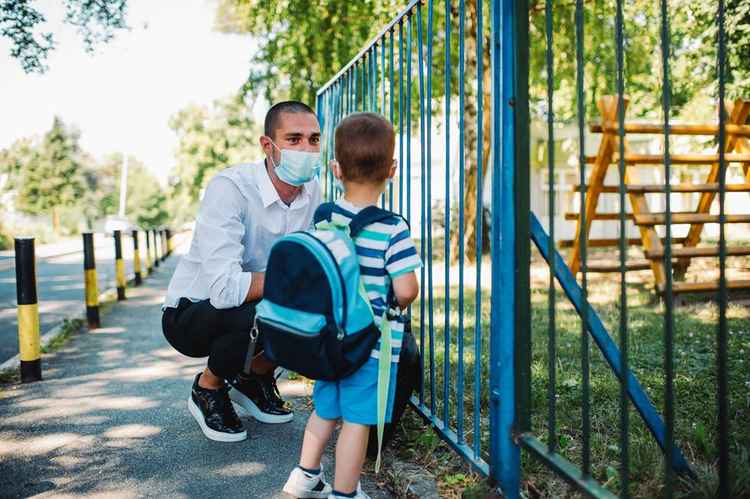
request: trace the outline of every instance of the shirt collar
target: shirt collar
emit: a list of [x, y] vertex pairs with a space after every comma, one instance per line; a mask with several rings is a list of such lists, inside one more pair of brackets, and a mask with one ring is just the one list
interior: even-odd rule
[[[267, 208], [271, 205], [277, 202], [285, 206], [272, 182], [268, 173], [265, 160], [260, 160], [259, 167], [257, 173], [259, 189], [264, 208]], [[297, 197], [292, 202], [289, 208], [293, 209], [305, 205], [309, 200], [310, 195], [308, 185], [304, 184]]]

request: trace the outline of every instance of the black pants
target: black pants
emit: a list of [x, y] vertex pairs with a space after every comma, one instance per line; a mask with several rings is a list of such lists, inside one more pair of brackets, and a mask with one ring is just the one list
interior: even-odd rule
[[162, 325], [164, 335], [171, 346], [184, 355], [197, 358], [208, 357], [208, 367], [217, 376], [227, 379], [231, 379], [242, 370], [249, 345], [249, 335], [254, 317], [256, 302], [246, 303], [238, 307], [229, 309], [215, 309], [207, 299], [196, 303], [182, 297], [177, 308], [168, 308], [163, 312]]

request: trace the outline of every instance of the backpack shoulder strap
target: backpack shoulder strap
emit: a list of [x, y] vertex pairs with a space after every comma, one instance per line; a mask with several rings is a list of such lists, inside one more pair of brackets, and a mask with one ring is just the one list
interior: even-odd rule
[[355, 215], [355, 217], [349, 222], [350, 234], [353, 240], [365, 227], [371, 224], [376, 223], [397, 215], [392, 212], [373, 206], [368, 206]]
[[313, 217], [313, 225], [315, 225], [322, 221], [330, 221], [335, 203], [331, 202], [327, 202], [321, 204], [316, 210]]

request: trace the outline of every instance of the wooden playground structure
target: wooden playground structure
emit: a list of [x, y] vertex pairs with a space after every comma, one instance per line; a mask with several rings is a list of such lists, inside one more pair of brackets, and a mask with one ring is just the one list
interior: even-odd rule
[[[699, 200], [694, 211], [671, 211], [671, 225], [689, 225], [686, 236], [672, 238], [673, 274], [673, 291], [675, 295], [718, 290], [718, 281], [687, 282], [685, 277], [693, 258], [719, 257], [720, 249], [718, 245], [701, 245], [704, 224], [719, 223], [719, 215], [711, 212], [711, 207], [719, 192], [719, 153], [687, 153], [672, 150], [670, 156], [672, 165], [711, 166], [703, 183], [683, 183], [670, 185], [672, 193], [699, 193]], [[628, 151], [627, 134], [641, 134], [664, 135], [663, 124], [630, 123], [626, 121], [624, 127], [624, 161], [625, 165], [624, 188], [631, 207], [625, 218], [637, 227], [640, 237], [627, 239], [627, 245], [640, 247], [642, 258], [628, 260], [627, 270], [652, 270], [656, 292], [664, 293], [666, 285], [666, 271], [664, 263], [664, 239], [658, 234], [657, 227], [668, 224], [666, 213], [651, 211], [646, 195], [666, 194], [665, 184], [645, 184], [640, 181], [636, 166], [645, 165], [664, 166], [664, 154], [636, 154]], [[619, 222], [620, 213], [603, 213], [597, 211], [601, 195], [621, 192], [619, 185], [604, 185], [609, 169], [619, 172], [619, 151], [618, 100], [616, 96], [604, 96], [597, 103], [601, 116], [601, 123], [590, 125], [590, 132], [603, 134], [596, 156], [586, 156], [586, 163], [592, 165], [587, 181], [585, 204], [578, 212], [566, 213], [566, 220], [576, 220], [575, 239], [561, 242], [561, 246], [570, 248], [568, 264], [574, 275], [581, 271], [580, 239], [582, 231], [589, 248], [618, 247], [619, 239], [591, 239], [590, 233], [593, 220]], [[726, 165], [737, 164], [743, 169], [744, 183], [726, 183], [724, 192], [750, 192], [750, 125], [746, 123], [750, 114], [750, 101], [738, 99], [726, 105], [724, 156]], [[726, 233], [726, 257], [750, 255], [750, 246], [732, 245], [730, 225], [750, 223], [750, 214], [732, 213], [725, 213]], [[719, 124], [670, 125], [669, 136], [718, 136]], [[587, 262], [587, 272], [620, 272], [620, 264], [598, 262], [593, 259]], [[750, 289], [750, 279], [731, 279], [727, 276], [727, 289]]]

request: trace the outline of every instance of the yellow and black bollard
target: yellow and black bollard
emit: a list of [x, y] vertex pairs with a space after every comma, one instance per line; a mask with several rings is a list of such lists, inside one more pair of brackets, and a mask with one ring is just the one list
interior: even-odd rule
[[121, 231], [115, 229], [114, 233], [115, 255], [115, 270], [117, 293], [118, 302], [126, 299], [125, 290], [126, 286], [125, 269], [122, 251]]
[[86, 312], [88, 327], [90, 329], [95, 329], [101, 327], [99, 311], [99, 297], [97, 275], [95, 261], [93, 234], [89, 232], [83, 234], [84, 262], [84, 272], [85, 292]]
[[134, 253], [133, 259], [134, 263], [134, 269], [135, 279], [134, 281], [136, 286], [142, 284], [141, 262], [139, 248], [139, 241], [138, 239], [139, 235], [137, 230], [133, 230], [132, 234]]
[[152, 237], [154, 245], [154, 267], [158, 268], [160, 259], [159, 256], [159, 251], [157, 233], [156, 229], [152, 229]]
[[165, 231], [167, 242], [167, 255], [171, 255], [173, 251], [173, 244], [171, 230], [168, 228], [166, 228]]
[[41, 380], [41, 353], [39, 315], [37, 296], [35, 268], [34, 238], [15, 238], [15, 265], [16, 273], [18, 330], [21, 382], [31, 382]]
[[166, 229], [159, 230], [159, 234], [161, 234], [161, 261], [166, 260], [169, 255], [169, 244], [167, 244], [167, 233]]
[[151, 251], [150, 236], [150, 231], [145, 229], [145, 238], [146, 246], [145, 250], [146, 256], [146, 269], [149, 276], [153, 270], [152, 263]]

